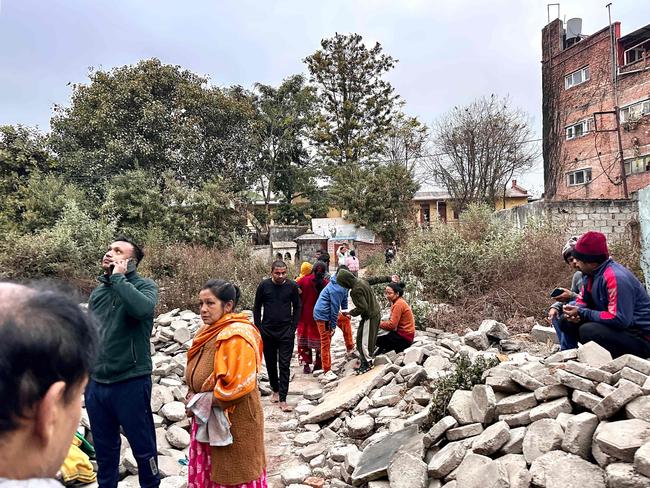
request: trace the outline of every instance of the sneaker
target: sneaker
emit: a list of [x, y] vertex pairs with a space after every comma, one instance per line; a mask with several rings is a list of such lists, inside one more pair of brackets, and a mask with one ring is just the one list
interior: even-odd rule
[[326, 372], [322, 377], [324, 380], [330, 382], [338, 379], [338, 377], [334, 372], [330, 370], [331, 371]]

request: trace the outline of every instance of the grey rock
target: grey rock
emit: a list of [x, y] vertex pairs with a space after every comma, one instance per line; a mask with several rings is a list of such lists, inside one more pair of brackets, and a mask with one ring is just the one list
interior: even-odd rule
[[422, 437], [418, 435], [418, 427], [414, 425], [397, 432], [389, 434], [382, 439], [364, 448], [356, 468], [352, 474], [352, 480], [355, 485], [380, 478], [386, 475], [388, 466], [390, 461], [397, 451], [412, 452], [418, 449], [422, 450]]
[[452, 396], [447, 409], [450, 414], [455, 418], [460, 425], [464, 425], [473, 423], [472, 408], [472, 392], [464, 390], [456, 390]]
[[411, 346], [404, 351], [404, 357], [403, 361], [405, 365], [412, 363], [418, 364], [422, 364], [424, 357], [424, 351], [422, 348], [415, 346]]
[[301, 423], [305, 424], [310, 423], [318, 423], [336, 416], [340, 413], [344, 411], [350, 410], [356, 406], [362, 398], [364, 398], [382, 378], [388, 366], [384, 365], [374, 368], [362, 375], [346, 377], [339, 381], [335, 389], [329, 392], [323, 396], [322, 402], [301, 419]]
[[608, 465], [619, 461], [614, 457], [607, 454], [600, 449], [599, 445], [596, 441], [597, 436], [608, 423], [607, 421], [601, 421], [596, 430], [592, 439], [592, 456], [600, 467], [604, 468]]
[[188, 480], [187, 481], [187, 476], [171, 476], [161, 479], [160, 484], [160, 488], [186, 488]]
[[170, 403], [174, 401], [174, 397], [172, 392], [170, 388], [156, 384], [152, 385], [151, 400], [151, 408], [153, 413], [158, 413], [164, 404]]
[[535, 324], [531, 330], [530, 334], [530, 338], [538, 342], [546, 343], [548, 342], [557, 344], [558, 340], [557, 335], [553, 327], [549, 327], [543, 326], [539, 324]]
[[613, 359], [610, 352], [593, 341], [591, 341], [579, 347], [577, 357], [578, 361], [579, 361], [595, 368], [599, 368]]
[[464, 340], [465, 344], [477, 350], [486, 350], [489, 346], [489, 340], [486, 334], [482, 332], [476, 331], [468, 333], [464, 336]]
[[304, 398], [308, 400], [317, 400], [323, 397], [323, 389], [321, 388], [310, 388], [312, 389], [305, 390], [303, 394]]
[[457, 470], [457, 486], [465, 488], [510, 488], [508, 473], [503, 465], [492, 460], [488, 457], [472, 453], [467, 453]]
[[509, 440], [504, 445], [501, 449], [500, 453], [505, 454], [523, 454], [523, 442], [525, 435], [526, 427], [518, 427], [516, 428], [511, 428]]
[[593, 411], [601, 420], [612, 416], [628, 403], [643, 394], [639, 386], [630, 382], [625, 382], [614, 391], [604, 398], [596, 405], [593, 407]]
[[509, 483], [509, 488], [530, 488], [531, 477], [524, 456], [519, 454], [508, 454], [497, 459], [496, 460], [505, 470], [507, 474]]
[[497, 452], [510, 440], [510, 428], [505, 422], [501, 421], [487, 427], [474, 441], [472, 445], [472, 450], [477, 454], [488, 456]]
[[185, 430], [175, 425], [173, 425], [167, 430], [166, 437], [171, 446], [179, 449], [183, 449], [189, 446], [190, 442], [190, 434]]
[[650, 477], [650, 442], [645, 442], [636, 452], [634, 456], [634, 466], [637, 471], [641, 474], [647, 477]]
[[545, 488], [606, 488], [604, 472], [601, 468], [579, 457], [562, 451], [555, 450], [547, 453], [540, 456], [533, 461], [530, 470], [533, 485]]
[[471, 397], [472, 401], [471, 406], [471, 415], [474, 421], [486, 424], [492, 423], [496, 414], [496, 405], [497, 401], [493, 389], [488, 385], [475, 385], [472, 389], [472, 393]]
[[530, 409], [525, 411], [514, 414], [499, 415], [498, 418], [499, 421], [505, 421], [511, 428], [515, 427], [526, 426], [531, 423], [530, 416]]
[[638, 357], [630, 354], [626, 354], [608, 362], [602, 365], [600, 368], [611, 373], [616, 373], [627, 367], [631, 368], [645, 375], [650, 375], [650, 361]]
[[595, 431], [599, 423], [597, 416], [588, 412], [584, 412], [572, 417], [567, 423], [567, 425], [562, 443], [562, 449], [567, 452], [577, 455], [585, 459], [589, 459], [592, 451], [592, 439]]
[[554, 450], [560, 449], [564, 434], [563, 430], [557, 421], [552, 419], [543, 419], [531, 424], [527, 429], [523, 443], [523, 454], [529, 464], [544, 454]]
[[282, 432], [291, 432], [295, 431], [298, 427], [299, 423], [298, 419], [290, 419], [278, 425], [278, 430]]
[[459, 424], [454, 417], [450, 416], [446, 416], [432, 426], [425, 437], [425, 447], [429, 448], [429, 446], [438, 442], [445, 434], [448, 430], [455, 427]]
[[174, 340], [180, 344], [183, 344], [191, 339], [191, 333], [188, 328], [184, 327], [181, 327], [175, 331], [173, 336]]
[[627, 463], [614, 463], [607, 466], [606, 470], [607, 486], [613, 488], [650, 488], [650, 478], [642, 475], [636, 472], [634, 465]]
[[453, 442], [448, 444], [435, 454], [430, 461], [428, 465], [428, 473], [430, 477], [437, 478], [443, 478], [460, 465], [467, 451], [466, 445], [462, 442]]
[[564, 364], [565, 370], [584, 378], [601, 383], [612, 383], [612, 373], [596, 368], [584, 363], [573, 361], [569, 361]]
[[455, 441], [463, 439], [470, 437], [476, 436], [483, 432], [483, 428], [482, 424], [478, 423], [474, 423], [450, 429], [446, 432], [446, 436], [449, 441]]
[[442, 356], [434, 355], [436, 356], [430, 356], [425, 360], [423, 365], [425, 369], [430, 376], [435, 372], [447, 370], [451, 367], [451, 362], [446, 358]]
[[389, 463], [387, 471], [390, 486], [394, 488], [426, 488], [428, 484], [427, 465], [419, 458], [407, 452], [398, 451]]
[[159, 414], [166, 418], [168, 420], [172, 422], [176, 422], [182, 420], [186, 418], [185, 404], [181, 402], [177, 401], [173, 401], [164, 405], [159, 411]]
[[300, 450], [298, 454], [303, 461], [310, 462], [310, 466], [312, 466], [311, 461], [315, 458], [323, 455], [327, 450], [327, 446], [323, 443], [316, 443], [307, 446]]
[[509, 394], [516, 393], [521, 391], [521, 387], [516, 383], [508, 377], [502, 376], [488, 376], [485, 381], [485, 384], [491, 386], [495, 392], [500, 392]]
[[572, 359], [576, 359], [578, 356], [578, 349], [567, 349], [569, 350], [560, 351], [553, 354], [547, 357], [544, 362], [547, 364], [552, 363], [560, 362], [564, 362]]
[[648, 376], [636, 370], [629, 367], [625, 367], [620, 370], [617, 377], [625, 379], [634, 383], [642, 387], [648, 379]]
[[489, 337], [499, 341], [510, 338], [510, 333], [506, 325], [495, 320], [487, 319], [480, 324], [478, 331], [484, 333]]
[[370, 434], [374, 430], [375, 422], [373, 418], [369, 415], [361, 415], [352, 417], [347, 420], [348, 432], [349, 436], [353, 438], [364, 438]]
[[534, 391], [544, 386], [541, 382], [529, 375], [518, 369], [516, 369], [511, 372], [510, 378], [515, 382], [524, 388], [530, 391]]
[[593, 411], [596, 405], [602, 401], [602, 398], [597, 395], [590, 393], [578, 390], [574, 390], [572, 396], [572, 401], [576, 404]]
[[572, 407], [567, 397], [563, 397], [558, 399], [543, 403], [530, 410], [530, 420], [533, 422], [545, 418], [550, 418], [555, 419], [561, 413], [572, 413]]
[[161, 477], [180, 476], [182, 471], [182, 467], [178, 461], [174, 458], [169, 456], [158, 456], [158, 469]]
[[616, 387], [605, 383], [599, 383], [596, 387], [596, 393], [602, 397], [604, 397], [615, 391]]
[[520, 393], [505, 398], [497, 402], [496, 409], [497, 415], [510, 414], [518, 413], [535, 407], [537, 403], [534, 393]]
[[639, 419], [631, 419], [612, 422], [609, 422], [600, 428], [595, 437], [595, 441], [598, 445], [602, 452], [609, 455], [626, 462], [633, 462], [635, 453], [637, 449], [650, 440], [650, 423], [644, 421]]
[[543, 386], [539, 388], [534, 391], [535, 397], [537, 401], [542, 402], [558, 398], [565, 397], [569, 395], [569, 390], [565, 386], [561, 385], [549, 385], [547, 386]]
[[286, 485], [297, 483], [301, 483], [307, 478], [311, 475], [311, 469], [309, 465], [303, 464], [298, 464], [284, 469], [281, 475], [282, 482]]
[[131, 448], [127, 448], [124, 454], [123, 465], [127, 472], [133, 475], [138, 474], [138, 468], [137, 463]]
[[570, 388], [577, 390], [585, 391], [589, 393], [595, 393], [595, 383], [592, 381], [581, 377], [563, 370], [558, 370], [555, 374], [560, 383]]
[[299, 446], [306, 446], [317, 442], [320, 438], [320, 433], [316, 432], [303, 432], [298, 434], [294, 438], [294, 443]]

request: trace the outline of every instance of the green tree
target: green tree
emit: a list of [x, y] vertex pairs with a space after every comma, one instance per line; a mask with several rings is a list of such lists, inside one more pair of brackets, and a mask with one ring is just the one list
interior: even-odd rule
[[335, 172], [329, 193], [333, 206], [347, 211], [350, 219], [359, 226], [364, 226], [380, 235], [385, 242], [402, 238], [413, 219], [412, 199], [418, 188], [418, 184], [414, 180], [412, 172], [402, 164], [392, 162], [374, 167], [362, 167], [358, 165], [350, 165], [345, 168], [340, 168]]
[[23, 210], [20, 192], [21, 188], [28, 184], [31, 175], [35, 173], [48, 173], [55, 169], [55, 163], [51, 153], [48, 149], [46, 137], [35, 129], [19, 125], [18, 126], [6, 125], [0, 127], [0, 199], [3, 203], [0, 209], [0, 230], [8, 230], [15, 229], [20, 222]]
[[316, 206], [304, 203], [299, 205], [293, 200], [317, 200], [316, 178], [318, 169], [307, 150], [307, 133], [313, 123], [317, 108], [315, 90], [306, 84], [303, 75], [294, 75], [284, 80], [278, 88], [267, 85], [255, 84], [255, 105], [257, 109], [256, 142], [260, 148], [256, 166], [257, 182], [256, 188], [264, 199], [266, 215], [271, 215], [270, 202], [277, 198], [281, 203], [281, 210], [273, 216], [281, 223], [302, 223], [308, 218], [306, 212], [313, 212]]
[[164, 171], [171, 170], [177, 179], [195, 184], [217, 175], [227, 178], [234, 188], [244, 189], [247, 185], [252, 166], [249, 150], [254, 111], [249, 97], [239, 88], [225, 89], [210, 87], [206, 79], [177, 66], [165, 65], [156, 59], [148, 59], [131, 66], [118, 67], [108, 71], [99, 70], [90, 72], [90, 83], [74, 85], [70, 107], [56, 106], [51, 123], [52, 128], [51, 141], [67, 172], [83, 179], [96, 196], [102, 196], [107, 182], [116, 175], [128, 170], [143, 169], [159, 181]]
[[351, 164], [364, 164], [382, 154], [385, 148], [385, 138], [391, 127], [391, 120], [397, 98], [390, 83], [382, 77], [394, 67], [396, 60], [383, 52], [381, 45], [377, 43], [369, 50], [363, 43], [362, 36], [357, 34], [343, 35], [337, 33], [334, 37], [321, 40], [321, 48], [305, 59], [310, 75], [310, 80], [318, 87], [320, 107], [312, 137], [322, 160], [329, 165], [344, 166]]

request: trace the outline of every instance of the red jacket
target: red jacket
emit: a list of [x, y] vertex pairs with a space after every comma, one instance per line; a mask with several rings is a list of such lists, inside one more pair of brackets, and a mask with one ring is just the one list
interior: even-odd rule
[[[313, 316], [314, 307], [320, 294], [316, 288], [315, 280], [315, 276], [313, 273], [300, 278], [297, 282], [301, 291], [301, 295], [302, 307], [298, 324], [311, 325], [317, 327]], [[323, 288], [329, 283], [329, 279], [323, 278]]]

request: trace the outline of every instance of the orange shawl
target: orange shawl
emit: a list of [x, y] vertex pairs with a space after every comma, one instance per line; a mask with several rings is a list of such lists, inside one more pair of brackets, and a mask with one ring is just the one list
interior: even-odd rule
[[231, 313], [223, 315], [216, 323], [200, 328], [188, 353], [188, 361], [192, 359], [207, 342], [213, 340], [217, 341], [213, 372], [203, 384], [200, 391], [208, 391], [213, 390], [215, 397], [219, 400], [226, 402], [235, 400], [253, 391], [257, 386], [256, 378], [262, 359], [262, 342], [258, 331], [250, 321], [247, 314], [241, 313]]

